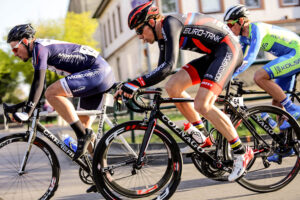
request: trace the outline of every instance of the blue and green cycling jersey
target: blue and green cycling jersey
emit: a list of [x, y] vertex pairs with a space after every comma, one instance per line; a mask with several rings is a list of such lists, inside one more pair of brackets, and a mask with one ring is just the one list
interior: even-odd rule
[[254, 23], [250, 23], [249, 28], [249, 37], [241, 36], [240, 39], [240, 43], [241, 43], [244, 55], [244, 61], [241, 67], [237, 69], [233, 76], [234, 77], [241, 73], [251, 66], [256, 59], [260, 49], [268, 52], [277, 57], [277, 58], [268, 63], [263, 67], [269, 75], [271, 79], [276, 79], [276, 83], [277, 81], [284, 90], [289, 90], [293, 83], [289, 83], [296, 78], [291, 76], [297, 74], [300, 70], [300, 37], [295, 33], [283, 28], [276, 26], [259, 22]]

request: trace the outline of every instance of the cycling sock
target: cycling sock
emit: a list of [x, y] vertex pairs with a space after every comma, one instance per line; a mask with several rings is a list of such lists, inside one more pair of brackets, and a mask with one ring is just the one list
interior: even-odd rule
[[84, 136], [85, 132], [85, 128], [81, 122], [82, 121], [77, 120], [79, 121], [74, 122], [70, 124], [71, 127], [74, 131], [78, 139], [79, 138], [80, 138]]
[[283, 101], [280, 102], [283, 107], [284, 105], [284, 107], [286, 110], [290, 108], [291, 105], [292, 107], [293, 102], [292, 104], [291, 98], [290, 100], [287, 96]]
[[236, 138], [230, 141], [229, 142], [233, 151], [234, 154], [244, 154], [246, 151], [245, 147], [242, 143], [238, 135]]
[[200, 130], [204, 129], [204, 125], [202, 120], [198, 120], [200, 121], [193, 122], [192, 125], [198, 129], [199, 130]]
[[206, 132], [205, 128], [204, 127], [203, 121], [201, 120], [194, 122], [191, 124], [196, 128], [207, 137], [208, 135]]

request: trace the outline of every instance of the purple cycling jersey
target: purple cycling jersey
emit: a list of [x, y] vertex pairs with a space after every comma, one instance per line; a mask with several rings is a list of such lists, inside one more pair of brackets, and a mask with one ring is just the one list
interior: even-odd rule
[[114, 76], [111, 68], [107, 62], [99, 55], [99, 52], [90, 47], [61, 41], [46, 39], [35, 39], [32, 54], [32, 63], [35, 70], [34, 77], [31, 88], [27, 105], [28, 105], [27, 113], [31, 114], [41, 96], [45, 79], [46, 69], [53, 71], [59, 75], [65, 76], [62, 86], [66, 92], [68, 96], [76, 96], [78, 97], [89, 96], [106, 91], [114, 84]]
[[32, 58], [33, 65], [36, 70], [44, 69], [48, 69], [57, 73], [57, 74], [66, 76], [78, 72], [83, 71], [87, 69], [91, 69], [95, 62], [99, 62], [97, 66], [104, 66], [108, 65], [106, 61], [102, 58], [97, 60], [99, 56], [99, 52], [87, 46], [70, 43], [55, 40], [43, 39], [36, 39], [33, 51], [33, 60]]

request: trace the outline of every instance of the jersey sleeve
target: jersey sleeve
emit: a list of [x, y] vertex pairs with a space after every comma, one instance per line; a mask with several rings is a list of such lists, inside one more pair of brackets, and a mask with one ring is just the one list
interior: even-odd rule
[[46, 72], [47, 68], [48, 50], [43, 46], [37, 43], [34, 47], [33, 55], [32, 59], [34, 70], [34, 76], [30, 91], [29, 96], [25, 110], [25, 113], [26, 111], [30, 117], [32, 113], [42, 95], [42, 94], [44, 87]]
[[[251, 66], [254, 62], [255, 61], [260, 49], [262, 42], [263, 36], [264, 38], [265, 34], [264, 28], [256, 24], [251, 24], [251, 31], [250, 36], [251, 38], [249, 47], [247, 53], [244, 57], [244, 59], [243, 63], [235, 72], [232, 77], [234, 78], [235, 77], [243, 72]], [[244, 50], [243, 48], [243, 51], [246, 50], [246, 46]]]
[[25, 112], [27, 112], [30, 117], [32, 113], [37, 104], [37, 103], [40, 99], [42, 95], [44, 87], [46, 71], [46, 69], [38, 69], [40, 70], [35, 69], [34, 74], [34, 76], [30, 91], [29, 96], [25, 110]]
[[145, 75], [139, 78], [135, 81], [141, 87], [148, 87], [156, 84], [160, 82], [166, 78], [167, 76], [171, 74], [172, 70], [172, 68], [175, 64], [177, 60], [179, 50], [179, 46], [178, 44], [182, 26], [181, 22], [175, 18], [169, 16], [164, 20], [163, 24], [162, 33], [164, 37], [164, 41], [159, 43], [160, 53], [159, 60], [159, 64], [157, 68], [148, 74]]

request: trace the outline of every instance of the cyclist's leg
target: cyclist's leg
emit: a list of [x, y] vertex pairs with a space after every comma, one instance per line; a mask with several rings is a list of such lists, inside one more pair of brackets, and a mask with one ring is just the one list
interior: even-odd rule
[[[190, 96], [185, 90], [193, 85], [199, 84], [200, 82], [201, 76], [203, 76], [206, 70], [205, 67], [205, 61], [206, 63], [209, 57], [205, 56], [194, 60], [185, 66], [170, 78], [166, 84], [165, 88], [167, 92], [171, 98], [190, 98]], [[207, 134], [200, 116], [198, 112], [195, 111], [193, 103], [174, 103], [178, 109], [186, 118], [193, 126], [189, 124], [185, 124], [185, 130], [189, 133], [193, 133], [195, 138], [197, 135], [197, 139], [202, 145], [202, 147], [207, 147], [213, 145], [209, 137], [205, 137], [209, 134]], [[194, 151], [188, 146], [185, 148], [181, 149], [182, 153], [189, 153]], [[194, 67], [199, 65], [200, 63], [204, 66], [199, 70]]]
[[236, 43], [232, 41], [230, 37], [225, 37], [225, 38], [216, 51], [215, 58], [213, 62], [210, 65], [201, 83], [201, 85], [197, 93], [195, 100], [195, 109], [213, 124], [216, 129], [230, 142], [235, 158], [233, 172], [229, 175], [228, 180], [232, 181], [240, 177], [244, 172], [248, 163], [253, 157], [253, 151], [249, 147], [245, 147], [242, 143], [233, 125], [228, 116], [215, 106], [214, 105], [215, 101], [217, 97], [230, 80], [232, 75], [234, 71], [242, 62], [242, 54]]
[[[261, 69], [255, 74], [255, 82], [275, 99], [276, 102], [280, 102], [283, 107], [291, 114], [297, 119], [300, 117], [300, 106], [296, 106], [296, 105], [292, 103], [288, 96], [284, 93], [281, 87], [270, 79], [276, 78], [280, 78], [293, 77], [291, 76], [299, 72], [300, 72], [300, 61], [299, 63], [300, 55], [300, 50], [293, 50], [288, 54], [280, 57], [270, 62]], [[286, 122], [279, 128], [283, 130], [289, 127], [289, 124]]]
[[71, 126], [74, 130], [77, 136], [78, 141], [78, 145], [77, 150], [75, 154], [74, 159], [76, 159], [82, 155], [86, 150], [90, 140], [92, 136], [92, 131], [88, 129], [85, 129], [81, 122], [80, 122], [73, 105], [66, 97], [70, 97], [72, 96], [76, 97], [89, 96], [101, 92], [103, 92], [110, 88], [114, 81], [114, 77], [111, 69], [109, 66], [99, 67], [97, 66], [92, 69], [86, 70], [81, 72], [75, 73], [64, 78], [50, 86], [47, 90], [45, 95], [49, 102], [57, 111]]
[[[101, 105], [103, 97], [103, 92], [101, 92], [90, 96], [82, 97], [80, 97], [77, 108], [77, 110], [97, 110], [101, 109]], [[96, 115], [79, 115], [79, 118], [82, 123], [85, 127], [85, 128], [92, 129], [92, 125], [94, 120], [96, 119]], [[97, 135], [93, 134], [93, 137], [89, 146], [88, 145], [88, 150], [91, 155], [92, 157], [93, 155], [93, 149], [94, 149], [93, 145]]]
[[[282, 89], [284, 91], [293, 91], [294, 86], [295, 84], [296, 78], [296, 74], [295, 74], [290, 77], [283, 77], [277, 78], [275, 79], [275, 83], [279, 85]], [[272, 105], [282, 108], [283, 108], [283, 107], [280, 102], [275, 100], [276, 99], [272, 99]], [[287, 97], [290, 97], [290, 95], [288, 92]]]

